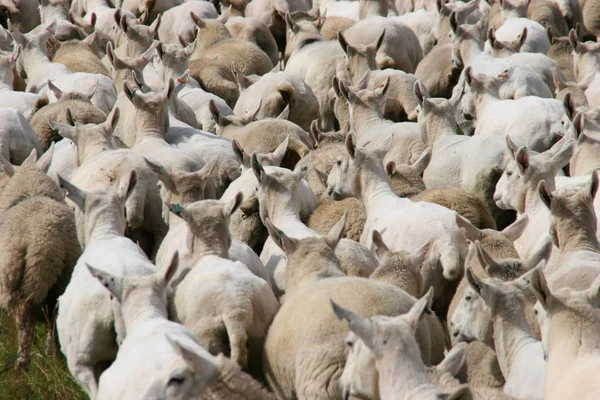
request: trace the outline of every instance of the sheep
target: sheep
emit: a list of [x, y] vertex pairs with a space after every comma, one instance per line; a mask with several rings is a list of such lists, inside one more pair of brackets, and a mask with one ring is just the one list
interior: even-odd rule
[[418, 125], [410, 122], [400, 123], [393, 123], [382, 118], [378, 100], [386, 93], [389, 83], [389, 78], [374, 90], [366, 89], [371, 74], [368, 70], [359, 84], [353, 89], [348, 88], [343, 82], [339, 82], [339, 94], [347, 101], [352, 116], [351, 127], [357, 134], [358, 144], [373, 150], [388, 138], [393, 138], [393, 146], [383, 160], [386, 164], [391, 161], [398, 163], [409, 163], [419, 158], [425, 148], [417, 132]]
[[550, 265], [545, 271], [548, 276], [548, 281], [553, 289], [567, 287], [577, 290], [582, 290], [588, 288], [591, 281], [600, 275], [600, 269], [598, 262], [600, 255], [600, 245], [596, 236], [597, 218], [594, 210], [593, 201], [598, 188], [598, 173], [594, 171], [586, 185], [574, 193], [566, 195], [552, 194], [546, 182], [542, 180], [538, 186], [538, 191], [541, 201], [550, 212], [550, 234], [553, 244], [560, 249], [554, 265]]
[[322, 235], [329, 231], [335, 222], [345, 213], [347, 214], [346, 238], [358, 242], [362, 233], [366, 217], [364, 206], [357, 199], [350, 198], [339, 201], [328, 201], [324, 202], [317, 207], [310, 216], [307, 226], [316, 232]]
[[[343, 231], [338, 225], [326, 237], [308, 238], [299, 240], [288, 237], [279, 227], [270, 230], [271, 237], [283, 247], [288, 258], [288, 283], [290, 287], [283, 304], [271, 325], [265, 344], [264, 363], [267, 382], [278, 398], [289, 398], [295, 396], [300, 399], [315, 398], [342, 398], [342, 392], [338, 381], [344, 368], [345, 359], [343, 339], [347, 332], [345, 326], [337, 322], [329, 309], [330, 297], [347, 307], [351, 307], [365, 315], [397, 315], [409, 309], [415, 300], [405, 292], [387, 283], [363, 278], [341, 276], [339, 263], [334, 254], [334, 249]], [[425, 364], [435, 364], [441, 360], [441, 350], [429, 336], [430, 328], [440, 323], [434, 315], [428, 315], [418, 328], [418, 341]], [[290, 329], [299, 320], [304, 321], [302, 330]]]
[[[544, 380], [546, 372], [546, 365], [541, 342], [535, 338], [528, 324], [525, 313], [526, 295], [518, 282], [505, 282], [499, 279], [490, 278], [486, 279], [478, 278], [468, 266], [465, 274], [470, 286], [477, 295], [482, 298], [491, 315], [494, 333], [494, 341], [499, 363], [506, 381], [503, 392], [517, 398], [544, 399]], [[471, 318], [477, 321], [479, 312], [473, 309]]]
[[43, 153], [42, 147], [36, 133], [30, 123], [17, 109], [11, 108], [0, 108], [0, 117], [4, 122], [0, 131], [0, 155], [5, 159], [10, 161], [15, 164], [21, 164], [34, 149], [39, 154]]
[[374, 279], [380, 281], [389, 283], [403, 290], [412, 296], [418, 298], [422, 295], [423, 289], [423, 280], [420, 273], [420, 267], [426, 257], [431, 245], [431, 241], [425, 243], [422, 247], [411, 253], [402, 251], [398, 252], [391, 252], [383, 240], [379, 231], [373, 230], [373, 243], [375, 247], [375, 253], [381, 264], [370, 274], [370, 279]]
[[435, 30], [438, 23], [435, 13], [424, 11], [426, 10], [419, 10], [419, 11], [408, 13], [394, 18], [406, 24], [415, 34], [419, 40], [424, 56], [426, 56], [436, 44], [441, 43], [436, 38]]
[[[338, 35], [338, 31], [344, 31], [353, 25], [356, 21], [352, 19], [341, 16], [332, 16], [327, 17], [323, 23], [320, 30], [321, 34], [325, 40], [336, 40]], [[325, 18], [325, 16], [322, 17]]]
[[242, 91], [233, 110], [236, 115], [244, 115], [256, 109], [256, 104], [260, 102], [256, 118], [260, 119], [277, 117], [289, 104], [290, 113], [287, 119], [308, 132], [312, 121], [319, 118], [318, 109], [319, 105], [316, 97], [311, 88], [298, 77], [284, 72], [274, 72], [264, 75], [257, 81]]
[[[145, 232], [152, 235], [153, 243], [149, 243], [144, 249], [150, 254], [154, 254], [166, 232], [167, 228], [160, 216], [161, 202], [158, 191], [155, 186], [157, 181], [154, 175], [141, 156], [127, 149], [118, 149], [112, 136], [119, 116], [117, 112], [103, 123], [99, 125], [89, 124], [72, 126], [73, 116], [67, 107], [68, 124], [62, 124], [55, 121], [49, 120], [51, 128], [60, 135], [73, 141], [77, 151], [76, 160], [80, 167], [71, 177], [73, 183], [84, 190], [106, 190], [111, 187], [114, 181], [136, 171], [138, 180], [133, 195], [128, 197], [126, 201], [126, 209], [128, 233]], [[76, 220], [80, 217], [76, 214]]]
[[48, 104], [47, 97], [33, 93], [29, 93], [14, 91], [15, 75], [14, 70], [21, 50], [18, 45], [9, 55], [0, 56], [0, 107], [5, 108], [11, 107], [22, 113], [25, 118], [30, 119], [34, 113], [42, 107]]
[[582, 8], [583, 24], [586, 30], [596, 37], [600, 37], [600, 21], [598, 18], [598, 11], [600, 4], [595, 0], [586, 0], [581, 7]]
[[[273, 152], [267, 153], [255, 153], [261, 165], [270, 166], [280, 166], [283, 159], [287, 151], [289, 140], [285, 139]], [[237, 157], [240, 163], [240, 168], [242, 173], [252, 168], [251, 165], [251, 155], [248, 155], [236, 140], [232, 140], [232, 146], [233, 150]]]
[[[219, 97], [225, 101], [229, 107], [233, 108], [240, 95], [239, 89], [233, 72], [230, 67], [209, 59], [204, 58], [202, 59], [194, 60], [189, 63], [190, 74], [206, 91]], [[182, 45], [188, 45], [184, 41]]]
[[265, 23], [256, 18], [230, 17], [225, 24], [230, 33], [233, 38], [244, 40], [254, 43], [266, 53], [274, 66], [278, 64], [279, 60], [279, 53], [275, 39]]
[[106, 120], [106, 114], [101, 110], [92, 104], [90, 100], [93, 95], [95, 90], [88, 94], [74, 93], [65, 93], [49, 81], [48, 88], [53, 91], [58, 100], [58, 102], [47, 105], [34, 114], [31, 120], [31, 124], [38, 137], [43, 150], [47, 150], [51, 143], [61, 140], [61, 136], [52, 129], [48, 122], [51, 120], [61, 123], [71, 123], [67, 118], [67, 113], [81, 124], [100, 124]]
[[115, 53], [118, 57], [125, 58], [123, 57], [133, 58], [141, 56], [152, 44], [160, 24], [162, 18], [158, 17], [150, 26], [143, 25], [148, 13], [144, 13], [139, 19], [132, 19], [122, 14], [119, 24], [120, 29], [115, 42]]
[[[260, 352], [270, 324], [278, 310], [279, 305], [268, 283], [252, 274], [244, 264], [229, 260], [227, 250], [232, 242], [228, 228], [230, 215], [239, 207], [242, 200], [241, 194], [236, 196], [232, 202], [226, 203], [213, 200], [204, 200], [184, 206], [170, 204], [169, 209], [184, 220], [190, 230], [186, 242], [193, 255], [192, 267], [190, 271], [176, 287], [173, 294], [170, 313], [197, 336], [200, 343], [204, 345], [211, 354], [225, 353], [242, 368], [250, 371], [258, 376], [260, 372]], [[210, 299], [214, 299], [217, 294], [221, 299], [211, 304]], [[227, 333], [227, 339], [223, 338], [223, 331]], [[195, 301], [189, 301], [193, 297]]]
[[216, 63], [231, 67], [234, 72], [245, 75], [263, 75], [269, 72], [273, 69], [273, 65], [268, 57], [256, 44], [239, 39], [227, 39], [212, 45], [201, 55], [203, 59], [213, 60]]
[[31, 31], [41, 23], [41, 17], [39, 11], [38, 12], [39, 3], [34, 1], [29, 0], [15, 3], [13, 0], [6, 0], [2, 2], [2, 8], [6, 11], [2, 12], [9, 15], [3, 16], [4, 21], [9, 20], [20, 30], [18, 31], [25, 33]]
[[334, 125], [334, 118], [330, 92], [332, 79], [343, 65], [345, 53], [338, 42], [324, 40], [312, 23], [305, 22], [295, 23], [290, 16], [285, 18], [289, 28], [294, 33], [285, 50], [290, 49], [289, 58], [283, 57], [286, 63], [285, 72], [300, 77], [312, 90], [319, 102], [319, 114], [321, 119], [320, 123], [324, 129], [332, 129]]
[[[458, 284], [458, 279], [462, 273], [462, 264], [467, 252], [466, 238], [456, 224], [454, 212], [436, 204], [421, 202], [414, 203], [407, 199], [399, 198], [392, 190], [381, 161], [390, 145], [389, 140], [378, 149], [369, 152], [356, 146], [354, 136], [349, 134], [346, 140], [347, 155], [339, 157], [328, 178], [328, 192], [335, 200], [347, 197], [358, 197], [365, 206], [367, 217], [360, 243], [370, 247], [372, 240], [372, 230], [378, 230], [392, 251], [413, 251], [420, 247], [434, 234], [431, 229], [439, 230], [438, 239], [434, 242], [422, 269], [425, 287], [434, 286], [437, 291], [434, 307], [440, 317], [445, 318], [450, 298]], [[428, 225], [430, 229], [421, 229], [431, 217], [436, 220], [436, 226]], [[402, 221], [402, 230], [395, 229], [395, 220]]]
[[462, 69], [452, 62], [452, 51], [453, 47], [452, 43], [444, 43], [433, 48], [423, 59], [417, 66], [414, 74], [417, 78], [425, 87], [427, 91], [433, 97], [439, 97], [450, 98], [452, 93], [452, 88], [458, 82], [458, 78]]
[[528, 31], [527, 38], [520, 51], [526, 52], [539, 53], [545, 54], [551, 46], [546, 34], [545, 28], [539, 23], [526, 18], [508, 18], [496, 31], [496, 38], [502, 42], [509, 42], [515, 40], [525, 27]]
[[[85, 191], [59, 176], [60, 187], [67, 190], [67, 196], [83, 214], [83, 219], [78, 221], [80, 241], [86, 248], [75, 266], [72, 278], [64, 293], [59, 299], [57, 326], [62, 353], [66, 356], [68, 368], [77, 381], [92, 398], [96, 398], [98, 390], [98, 378], [106, 367], [103, 363], [112, 362], [117, 354], [117, 338], [115, 334], [115, 319], [109, 295], [87, 270], [86, 264], [92, 262], [103, 270], [118, 276], [145, 275], [154, 273], [156, 269], [137, 245], [124, 236], [126, 224], [124, 210], [126, 201], [132, 194], [137, 184], [137, 175], [133, 172], [119, 181], [117, 185], [100, 191]], [[117, 333], [124, 334], [117, 329]]]
[[597, 136], [597, 132], [600, 130], [595, 118], [596, 112], [592, 110], [590, 113], [582, 112], [576, 114], [573, 119], [573, 135], [576, 142], [575, 148], [569, 164], [569, 170], [570, 176], [574, 177], [586, 175], [599, 168], [600, 168], [600, 161], [596, 155], [596, 149], [598, 145]]
[[573, 50], [573, 71], [575, 80], [579, 85], [586, 86], [591, 83], [600, 66], [600, 62], [598, 60], [598, 55], [600, 48], [596, 43], [590, 42], [580, 42], [574, 29], [572, 29], [569, 34], [569, 42]]
[[[475, 130], [478, 134], [505, 136], [509, 134], [523, 144], [538, 152], [547, 150], [561, 137], [564, 129], [560, 119], [566, 118], [562, 102], [554, 99], [544, 99], [531, 96], [525, 97], [515, 100], [501, 100], [498, 91], [500, 82], [506, 79], [506, 76], [493, 78], [481, 74], [473, 75], [472, 68], [468, 67], [465, 71], [465, 81], [469, 88], [470, 97], [465, 102], [465, 114], [473, 116], [477, 119]], [[532, 134], [539, 131], [538, 135]], [[523, 121], [528, 121], [524, 125]]]
[[419, 158], [419, 159], [410, 165], [402, 164], [397, 165], [395, 162], [388, 162], [385, 167], [393, 191], [399, 196], [408, 198], [417, 195], [427, 189], [422, 177], [424, 171], [427, 167], [431, 159], [431, 149], [427, 148]]
[[15, 30], [11, 30], [14, 39], [22, 48], [18, 65], [28, 76], [26, 91], [46, 94], [52, 102], [52, 92], [48, 90], [47, 85], [48, 80], [52, 80], [54, 84], [66, 91], [72, 91], [75, 86], [79, 92], [86, 92], [96, 85], [97, 88], [92, 99], [92, 103], [103, 111], [108, 113], [116, 101], [116, 95], [110, 79], [106, 75], [77, 72], [72, 72], [64, 65], [50, 62], [46, 55], [45, 46], [46, 42], [53, 34], [56, 22], [52, 21], [40, 32], [34, 35], [26, 36]]
[[86, 35], [84, 29], [74, 24], [69, 18], [68, 12], [69, 6], [69, 2], [64, 0], [45, 0], [40, 2], [39, 10], [41, 21], [41, 26], [36, 27], [32, 32], [33, 33], [47, 23], [53, 20], [55, 20], [57, 24], [54, 38], [55, 40], [66, 41], [74, 39], [83, 39]]
[[441, 392], [431, 383], [426, 367], [421, 359], [419, 347], [416, 336], [417, 328], [430, 304], [434, 293], [431, 289], [415, 303], [406, 314], [393, 317], [376, 316], [372, 317], [364, 317], [338, 305], [334, 300], [330, 300], [334, 313], [339, 320], [345, 320], [350, 330], [364, 343], [371, 353], [378, 376], [379, 396], [382, 400], [392, 399], [431, 398], [447, 397], [456, 399], [471, 398], [471, 390], [466, 384], [448, 395]]
[[[554, 189], [555, 185], [554, 177], [559, 170], [567, 164], [573, 152], [573, 142], [569, 137], [565, 137], [544, 153], [536, 153], [525, 147], [518, 147], [507, 137], [507, 148], [512, 159], [508, 164], [498, 183], [493, 198], [499, 208], [504, 209], [512, 209], [517, 211], [517, 216], [527, 213], [530, 221], [522, 236], [515, 241], [515, 247], [522, 258], [528, 259], [542, 238], [541, 236], [549, 232], [550, 223], [547, 210], [543, 205], [538, 194], [538, 185], [541, 180], [545, 180], [550, 190]], [[552, 259], [549, 263], [548, 268], [553, 264]]]
[[[0, 307], [14, 315], [18, 332], [19, 356], [16, 361], [16, 369], [26, 368], [30, 362], [30, 348], [33, 338], [35, 323], [34, 313], [36, 309], [47, 307], [49, 328], [46, 349], [49, 355], [55, 351], [55, 340], [52, 326], [57, 318], [54, 309], [56, 298], [64, 291], [81, 251], [77, 238], [73, 213], [60, 197], [60, 191], [54, 182], [35, 166], [36, 157], [34, 153], [17, 171], [8, 171], [12, 176], [2, 191], [0, 200], [3, 204], [0, 224], [4, 233], [0, 242], [3, 252], [0, 284], [1, 290]], [[50, 163], [44, 158], [40, 167], [46, 169]]]
[[[195, 46], [195, 42], [191, 43], [187, 46], [183, 47], [178, 44], [165, 44], [159, 41], [156, 45], [156, 55], [159, 56], [154, 58], [154, 67], [161, 81], [161, 84], [169, 79], [178, 79], [185, 75], [188, 70], [188, 59], [194, 50]], [[145, 74], [149, 69], [145, 69]]]
[[161, 18], [162, 22], [158, 29], [158, 36], [161, 42], [168, 44], [178, 44], [180, 35], [186, 42], [191, 42], [195, 39], [197, 31], [197, 27], [196, 23], [190, 14], [194, 14], [197, 19], [215, 19], [219, 17], [216, 8], [211, 2], [184, 2], [163, 12]]
[[192, 60], [201, 58], [204, 52], [210, 47], [215, 44], [225, 40], [231, 39], [232, 37], [229, 31], [225, 26], [225, 23], [229, 17], [229, 12], [227, 11], [215, 19], [210, 19], [206, 20], [197, 17], [194, 13], [190, 13], [190, 16], [196, 25], [197, 27], [195, 42], [196, 44], [194, 51], [191, 57]]
[[590, 108], [586, 94], [583, 88], [573, 82], [564, 82], [557, 72], [557, 69], [553, 75], [556, 99], [562, 100], [566, 108], [573, 117], [575, 112], [581, 110]]
[[95, 43], [96, 34], [94, 33], [83, 40], [72, 40], [61, 43], [57, 45], [57, 49], [51, 62], [60, 63], [66, 66], [73, 72], [84, 72], [96, 74], [101, 74], [110, 77], [107, 69], [101, 61], [99, 50]]
[[527, 12], [527, 18], [538, 22], [545, 27], [551, 27], [561, 36], [567, 35], [569, 29], [567, 20], [561, 12], [559, 4], [561, 2], [548, 2], [536, 0], [537, 1], [530, 2]]
[[[578, 292], [567, 289], [551, 291], [541, 271], [537, 271], [531, 278], [531, 287], [542, 308], [548, 314], [547, 326], [544, 330], [543, 344], [548, 363], [547, 367], [545, 391], [546, 399], [556, 399], [568, 397], [579, 398], [592, 398], [597, 392], [597, 382], [589, 379], [595, 375], [598, 368], [598, 343], [597, 339], [600, 328], [600, 321], [597, 314], [598, 296], [600, 292], [598, 278], [594, 281], [589, 289]], [[577, 337], [581, 339], [566, 346], [564, 340], [568, 337]]]
[[567, 81], [575, 81], [572, 50], [568, 36], [556, 36], [552, 28], [548, 26], [547, 30], [547, 34], [550, 41], [551, 45], [546, 55], [555, 61], [557, 66], [564, 75]]
[[181, 325], [167, 319], [167, 286], [177, 267], [178, 263], [176, 256], [167, 269], [148, 275], [120, 277], [87, 265], [90, 274], [96, 278], [110, 293], [118, 304], [127, 336], [121, 345], [116, 359], [100, 378], [97, 398], [101, 400], [114, 398], [141, 399], [151, 396], [161, 399], [166, 399], [171, 396], [186, 398], [201, 392], [218, 376], [221, 366], [218, 358], [212, 356], [199, 344], [190, 331]]
[[416, 67], [423, 57], [423, 53], [417, 37], [413, 31], [405, 24], [399, 20], [395, 20], [379, 17], [371, 17], [360, 21], [348, 28], [344, 33], [345, 38], [352, 43], [366, 45], [372, 43], [385, 29], [385, 34], [382, 45], [379, 49], [377, 59], [377, 64], [381, 69], [392, 68], [399, 69], [408, 73], [413, 73], [416, 69]]
[[[209, 102], [209, 108], [214, 119], [217, 123], [217, 132], [218, 136], [231, 140], [237, 140], [240, 145], [249, 153], [264, 153], [271, 152], [277, 148], [286, 138], [289, 140], [288, 151], [282, 165], [291, 168], [310, 151], [311, 142], [307, 133], [297, 125], [284, 119], [276, 118], [268, 118], [257, 121], [248, 122], [248, 119], [254, 119], [254, 115], [251, 115], [247, 118], [221, 115], [213, 102]], [[257, 132], [260, 132], [260, 140], [257, 140]]]
[[339, 32], [338, 39], [342, 48], [346, 54], [345, 60], [348, 77], [354, 85], [364, 76], [365, 72], [378, 69], [376, 62], [376, 55], [385, 38], [385, 28], [380, 35], [376, 38], [374, 42], [367, 45], [356, 44], [354, 45], [350, 44], [345, 38], [342, 32]]

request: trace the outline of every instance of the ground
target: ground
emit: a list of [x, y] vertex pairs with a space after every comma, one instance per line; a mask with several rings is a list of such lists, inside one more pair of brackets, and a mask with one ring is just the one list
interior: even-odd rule
[[44, 352], [47, 329], [45, 324], [37, 324], [36, 329], [36, 337], [31, 353], [31, 364], [27, 372], [16, 372], [14, 368], [14, 362], [17, 356], [16, 328], [13, 320], [5, 311], [0, 311], [0, 400], [83, 400], [88, 398], [81, 390], [68, 371], [65, 360], [62, 354], [52, 357], [47, 357]]

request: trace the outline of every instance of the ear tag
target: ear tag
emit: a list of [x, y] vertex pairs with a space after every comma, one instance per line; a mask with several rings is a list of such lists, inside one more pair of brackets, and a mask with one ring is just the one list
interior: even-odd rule
[[180, 204], [178, 203], [176, 203], [174, 207], [174, 209], [175, 213], [180, 214], [182, 210], [182, 208]]
[[135, 88], [134, 90], [133, 88], [131, 96], [133, 100], [134, 97], [135, 98], [137, 90]]
[[282, 246], [282, 239], [281, 235], [284, 235], [284, 232], [280, 230], [277, 230], [278, 237], [277, 239], [279, 246]]

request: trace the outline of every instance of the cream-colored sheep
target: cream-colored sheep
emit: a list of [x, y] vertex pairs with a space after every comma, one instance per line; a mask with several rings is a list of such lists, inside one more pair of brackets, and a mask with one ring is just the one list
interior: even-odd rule
[[308, 221], [308, 227], [318, 233], [322, 235], [328, 232], [345, 212], [347, 216], [346, 230], [345, 237], [358, 242], [362, 233], [366, 218], [366, 214], [363, 204], [357, 199], [353, 198], [349, 198], [341, 201], [335, 201], [330, 199], [320, 204], [311, 215]]
[[[58, 187], [47, 177], [34, 166], [28, 163], [17, 170], [2, 192], [1, 201], [6, 205], [0, 219], [0, 224], [3, 234], [0, 240], [0, 247], [2, 256], [0, 266], [0, 306], [15, 317], [18, 333], [19, 357], [17, 361], [17, 368], [24, 368], [30, 363], [30, 348], [33, 340], [35, 325], [34, 311], [45, 306], [49, 316], [49, 334], [46, 347], [47, 353], [55, 353], [56, 349], [53, 326], [55, 321], [54, 307], [58, 296], [63, 292], [70, 278], [74, 266], [82, 251], [77, 238], [73, 213], [63, 200], [57, 200]], [[24, 192], [19, 182], [40, 182], [34, 193]], [[44, 186], [48, 191], [40, 190]], [[35, 156], [30, 159], [35, 163]], [[10, 199], [10, 204], [5, 203]]]
[[386, 170], [392, 189], [399, 197], [409, 197], [417, 195], [426, 190], [426, 186], [423, 180], [423, 172], [427, 167], [431, 159], [431, 148], [427, 148], [415, 162], [410, 165], [402, 164], [397, 164], [392, 161], [388, 162], [386, 166]]
[[336, 40], [338, 35], [339, 30], [344, 31], [357, 22], [352, 19], [341, 16], [335, 16], [327, 17], [323, 16], [325, 20], [322, 25], [320, 31], [321, 34], [325, 40]]
[[215, 19], [204, 19], [197, 16], [192, 12], [190, 12], [190, 16], [198, 28], [196, 32], [195, 45], [194, 51], [190, 57], [191, 60], [202, 58], [202, 56], [208, 48], [215, 44], [224, 40], [231, 39], [232, 37], [225, 25], [229, 17], [229, 12], [227, 11]]
[[[106, 114], [101, 110], [92, 104], [90, 100], [94, 92], [86, 94], [74, 93], [64, 93], [51, 82], [53, 81], [48, 81], [48, 86], [59, 100], [58, 102], [49, 104], [36, 112], [31, 119], [32, 126], [39, 138], [43, 149], [47, 150], [51, 143], [61, 140], [61, 136], [50, 127], [49, 122], [51, 120], [61, 123], [72, 124], [76, 121], [83, 124], [100, 124], [106, 120]], [[67, 109], [70, 109], [71, 121], [67, 116]]]
[[549, 57], [553, 59], [568, 81], [575, 81], [573, 62], [572, 48], [569, 42], [569, 38], [566, 36], [557, 36], [551, 27], [547, 27], [547, 34], [551, 43], [550, 47], [546, 54]]
[[102, 62], [100, 52], [95, 42], [96, 34], [94, 33], [83, 40], [72, 40], [58, 44], [56, 52], [51, 62], [60, 63], [66, 66], [73, 72], [85, 72], [105, 75], [110, 77], [108, 70]]
[[[273, 65], [268, 57], [256, 44], [239, 39], [228, 39], [219, 42], [211, 46], [205, 51], [200, 59], [205, 59], [212, 60], [219, 64], [232, 68], [234, 72], [245, 75], [263, 75], [269, 72], [273, 69]], [[192, 57], [192, 61], [198, 59]]]
[[274, 66], [278, 64], [279, 60], [279, 53], [276, 41], [266, 24], [258, 19], [254, 18], [232, 17], [227, 20], [226, 26], [232, 36], [232, 37], [254, 43], [266, 53]]
[[120, 29], [117, 35], [116, 43], [115, 54], [121, 58], [126, 57], [133, 58], [141, 56], [152, 44], [160, 23], [160, 15], [150, 26], [144, 25], [146, 13], [137, 20], [130, 18], [126, 15], [121, 16], [119, 25]]
[[[281, 230], [271, 230], [270, 233], [283, 248], [288, 258], [288, 288], [285, 300], [269, 331], [265, 345], [264, 364], [267, 382], [279, 399], [294, 397], [300, 399], [329, 398], [334, 399], [343, 398], [339, 380], [344, 368], [345, 360], [344, 338], [348, 331], [345, 325], [337, 321], [329, 306], [330, 298], [345, 306], [354, 308], [363, 315], [397, 315], [410, 309], [415, 300], [405, 292], [389, 284], [369, 279], [342, 276], [339, 261], [335, 258], [334, 249], [343, 231], [336, 226], [326, 237], [309, 238], [299, 240], [287, 237]], [[438, 344], [429, 342], [430, 327], [436, 317], [429, 314], [418, 328], [417, 335], [424, 361], [428, 364], [439, 362], [442, 358], [441, 349], [435, 348]]]

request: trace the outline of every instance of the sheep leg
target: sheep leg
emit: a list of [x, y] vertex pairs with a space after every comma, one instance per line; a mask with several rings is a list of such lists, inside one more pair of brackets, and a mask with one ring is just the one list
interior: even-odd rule
[[19, 370], [24, 369], [30, 364], [30, 346], [33, 338], [34, 328], [34, 324], [32, 312], [32, 305], [26, 300], [16, 311], [16, 323], [18, 331], [18, 335], [19, 357], [16, 362], [16, 369]]
[[246, 326], [243, 321], [240, 320], [240, 314], [232, 316], [228, 316], [223, 319], [229, 339], [231, 351], [230, 356], [231, 360], [235, 362], [243, 369], [247, 369], [248, 359], [248, 350], [247, 346], [248, 342], [248, 336], [246, 332]]
[[58, 344], [56, 334], [56, 321], [57, 315], [56, 308], [51, 308], [53, 309], [48, 308], [47, 313], [48, 332], [46, 340], [46, 347], [45, 351], [47, 356], [54, 356], [58, 355]]

